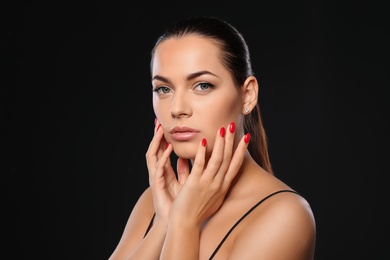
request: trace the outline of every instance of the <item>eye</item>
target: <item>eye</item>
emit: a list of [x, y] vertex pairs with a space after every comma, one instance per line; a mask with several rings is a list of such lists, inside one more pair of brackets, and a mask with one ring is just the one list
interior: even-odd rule
[[214, 85], [211, 84], [206, 82], [202, 82], [198, 84], [197, 84], [194, 89], [197, 90], [205, 91], [206, 90], [213, 87]]
[[164, 86], [159, 86], [161, 87], [155, 87], [153, 90], [153, 92], [159, 93], [160, 94], [164, 94], [172, 92], [170, 91], [172, 90], [168, 87]]

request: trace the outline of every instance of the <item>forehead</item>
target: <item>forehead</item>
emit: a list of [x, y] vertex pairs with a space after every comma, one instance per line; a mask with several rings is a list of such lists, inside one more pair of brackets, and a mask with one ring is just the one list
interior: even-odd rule
[[189, 70], [216, 70], [224, 68], [221, 59], [220, 50], [215, 40], [197, 35], [188, 35], [178, 38], [170, 38], [160, 43], [157, 47], [155, 51], [152, 67], [153, 71], [153, 74], [158, 73], [158, 74], [170, 68], [181, 69], [185, 68]]

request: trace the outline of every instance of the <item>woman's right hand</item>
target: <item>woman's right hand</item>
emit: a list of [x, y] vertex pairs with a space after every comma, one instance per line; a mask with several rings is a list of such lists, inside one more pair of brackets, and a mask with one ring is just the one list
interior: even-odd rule
[[[153, 201], [156, 214], [156, 221], [167, 226], [171, 207], [176, 196], [180, 190], [185, 180], [189, 173], [181, 173], [181, 178], [178, 180], [171, 164], [170, 155], [173, 149], [171, 144], [167, 143], [164, 137], [162, 127], [156, 119], [155, 132], [146, 154], [146, 159], [149, 176], [149, 182], [153, 196]], [[178, 162], [178, 168], [184, 162], [180, 160]]]

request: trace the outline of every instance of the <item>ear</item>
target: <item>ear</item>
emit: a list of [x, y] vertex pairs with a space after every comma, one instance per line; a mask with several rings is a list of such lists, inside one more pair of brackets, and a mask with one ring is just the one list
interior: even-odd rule
[[243, 114], [249, 114], [254, 108], [257, 104], [258, 98], [258, 82], [255, 76], [249, 76], [245, 81], [242, 87], [242, 89], [243, 107], [242, 108]]

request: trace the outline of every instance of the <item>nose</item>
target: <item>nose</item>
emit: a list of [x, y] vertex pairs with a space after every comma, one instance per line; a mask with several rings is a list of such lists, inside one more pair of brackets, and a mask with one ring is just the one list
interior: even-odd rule
[[172, 118], [189, 117], [191, 114], [190, 101], [188, 97], [189, 93], [182, 92], [180, 91], [176, 91], [172, 100], [171, 108], [170, 111]]

